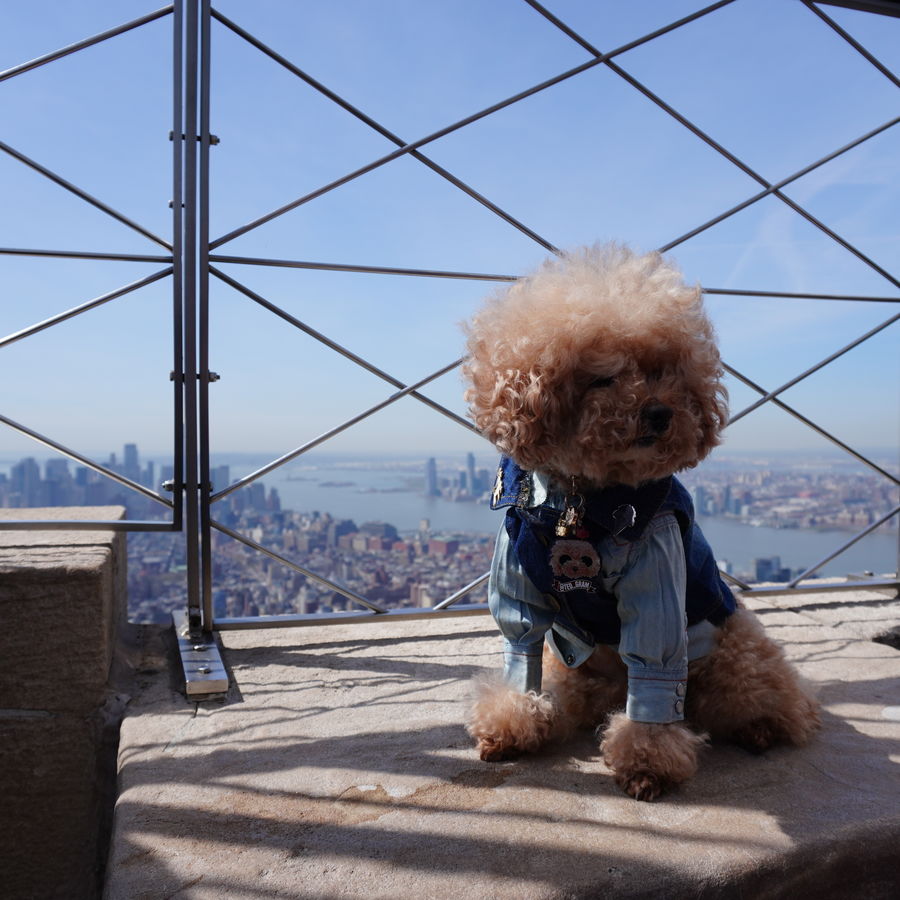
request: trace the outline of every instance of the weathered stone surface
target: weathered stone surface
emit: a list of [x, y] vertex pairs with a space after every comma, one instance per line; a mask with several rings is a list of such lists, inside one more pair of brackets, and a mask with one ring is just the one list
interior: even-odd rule
[[[106, 531], [0, 531], [0, 619], [5, 625], [0, 631], [0, 708], [19, 709], [90, 711], [101, 704], [114, 647], [116, 630], [126, 598], [126, 555], [123, 534]], [[122, 507], [89, 507], [79, 508], [0, 510], [0, 520], [13, 518], [48, 519], [118, 519], [124, 514]]]
[[[530, 758], [496, 764], [480, 763], [463, 728], [471, 677], [500, 665], [498, 637], [488, 618], [225, 633], [223, 638], [235, 685], [224, 704], [189, 705], [161, 672], [133, 702], [123, 726], [119, 760], [120, 788], [106, 891], [107, 900], [146, 900], [175, 895], [201, 900], [279, 896], [294, 898], [587, 898], [852, 898], [887, 900], [900, 892], [900, 826], [898, 761], [900, 752], [900, 652], [837, 632], [811, 614], [784, 611], [771, 601], [753, 600], [765, 625], [819, 690], [825, 726], [810, 746], [753, 756], [728, 745], [706, 749], [695, 779], [653, 804], [636, 803], [617, 789], [589, 734]], [[843, 603], [866, 602], [867, 595], [844, 595]]]
[[[99, 531], [0, 531], [0, 726], [0, 891], [4, 898], [91, 898], [98, 894], [115, 772], [108, 762], [115, 745], [124, 698], [109, 690], [108, 680], [119, 623], [124, 620], [126, 559], [123, 535]], [[125, 512], [121, 507], [0, 511], [0, 518], [116, 520]]]
[[[86, 545], [108, 546], [116, 535], [111, 531], [83, 530], [25, 530], [0, 530], [0, 547], [50, 547]], [[79, 521], [116, 521], [124, 516], [125, 510], [120, 505], [109, 506], [0, 508], [0, 521], [25, 521], [56, 522]]]
[[97, 825], [100, 813], [96, 766], [98, 735], [97, 722], [84, 716], [46, 714], [14, 715], [0, 712], [0, 767], [5, 825], [0, 830], [0, 857], [3, 861], [3, 894], [7, 897], [50, 897], [69, 898], [90, 895], [72, 892], [76, 885], [83, 891], [95, 883], [97, 875]]

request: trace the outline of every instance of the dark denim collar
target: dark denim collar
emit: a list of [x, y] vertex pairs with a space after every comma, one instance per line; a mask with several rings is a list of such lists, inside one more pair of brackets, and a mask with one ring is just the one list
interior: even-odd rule
[[[584, 493], [584, 517], [612, 534], [618, 535], [622, 540], [633, 541], [639, 538], [651, 520], [673, 494], [671, 505], [679, 512], [691, 501], [674, 477], [670, 476], [662, 479], [646, 482], [636, 487], [619, 484]], [[522, 468], [511, 459], [504, 456], [500, 461], [490, 505], [492, 509], [512, 507], [523, 510], [534, 509], [542, 504], [534, 496], [532, 472]], [[631, 517], [624, 512], [629, 506], [634, 509], [634, 522], [623, 527]], [[558, 502], [544, 505], [553, 509], [559, 517]], [[680, 490], [673, 491], [673, 482]]]

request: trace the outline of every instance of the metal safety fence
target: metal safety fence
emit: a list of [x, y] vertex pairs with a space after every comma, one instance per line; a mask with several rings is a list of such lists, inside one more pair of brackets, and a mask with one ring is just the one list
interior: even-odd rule
[[[158, 235], [2, 140], [1, 151], [156, 245], [156, 254], [122, 254], [42, 248], [0, 248], [0, 254], [128, 261], [159, 265], [151, 274], [0, 339], [0, 349], [162, 280], [171, 286], [172, 405], [174, 437], [171, 498], [120, 474], [19, 421], [0, 415], [2, 424], [162, 505], [171, 516], [166, 521], [67, 522], [5, 521], [1, 527], [183, 531], [186, 542], [187, 609], [180, 630], [187, 654], [196, 647], [194, 693], [222, 686], [209, 670], [203, 635], [219, 629], [305, 624], [330, 618], [319, 616], [215, 617], [213, 607], [214, 534], [221, 534], [352, 601], [361, 611], [330, 616], [343, 622], [482, 611], [485, 607], [461, 602], [488, 578], [482, 575], [425, 611], [394, 610], [375, 602], [229, 526], [215, 516], [216, 505], [234, 493], [406, 398], [414, 399], [463, 429], [474, 430], [468, 421], [421, 390], [462, 363], [458, 358], [410, 383], [361, 356], [223, 270], [222, 265], [511, 283], [518, 275], [357, 264], [228, 254], [230, 242], [401, 158], [416, 161], [547, 252], [560, 253], [556, 244], [427, 155], [429, 145], [488, 117], [602, 66], [759, 186], [750, 196], [659, 246], [660, 252], [671, 250], [767, 198], [779, 201], [886, 282], [887, 295], [802, 293], [704, 287], [705, 294], [890, 304], [900, 303], [900, 279], [786, 193], [787, 186], [898, 125], [899, 115], [793, 172], [776, 178], [762, 174], [626, 69], [627, 54], [701, 19], [713, 19], [726, 7], [749, 0], [719, 0], [615, 48], [602, 50], [537, 0], [522, 0], [553, 29], [588, 53], [588, 60], [420, 137], [400, 136], [254, 35], [246, 22], [233, 21], [205, 0], [177, 0], [173, 4], [0, 73], [0, 83], [162, 19], [171, 19], [172, 73], [172, 238]], [[213, 489], [210, 459], [210, 388], [219, 378], [210, 368], [210, 286], [213, 279], [388, 385], [386, 397], [225, 487]], [[216, 35], [228, 33], [395, 146], [392, 150], [221, 235], [211, 234], [210, 155], [219, 139], [212, 133], [212, 82]], [[760, 397], [732, 415], [731, 424], [768, 405], [779, 408], [894, 486], [900, 486], [898, 477], [784, 401], [782, 394], [896, 323], [900, 313], [895, 313], [779, 386], [761, 385], [725, 361], [725, 371]], [[842, 39], [848, 53], [857, 54], [897, 88], [900, 78], [827, 14], [829, 5], [848, 6], [875, 14], [897, 15], [897, 3], [800, 1], [813, 22], [829, 27]], [[786, 584], [796, 590], [826, 564], [899, 513], [897, 505]], [[731, 577], [744, 590], [752, 587]]]

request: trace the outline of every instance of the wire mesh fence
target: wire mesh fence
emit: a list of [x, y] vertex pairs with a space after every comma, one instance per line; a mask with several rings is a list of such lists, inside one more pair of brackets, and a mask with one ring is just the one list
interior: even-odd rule
[[[155, 341], [166, 348], [167, 410], [172, 445], [165, 490], [73, 446], [74, 442], [17, 415], [14, 400], [3, 425], [166, 509], [171, 518], [134, 517], [114, 526], [138, 532], [164, 529], [184, 535], [174, 571], [193, 627], [242, 627], [275, 621], [246, 582], [271, 587], [279, 625], [312, 621], [306, 609], [337, 608], [336, 617], [441, 614], [482, 596], [490, 537], [464, 542], [406, 523], [405, 534], [336, 533], [350, 515], [280, 510], [271, 492], [260, 495], [263, 477], [300, 480], [310, 454], [346, 450], [416, 455], [416, 491], [475, 504], [482, 465], [466, 461], [457, 484], [438, 490], [422, 464], [442, 448], [462, 458], [491, 455], [468, 421], [461, 397], [458, 327], [491, 284], [506, 284], [548, 252], [609, 237], [677, 253], [688, 273], [699, 277], [720, 327], [734, 409], [730, 431], [745, 440], [752, 428], [801, 447], [793, 421], [870, 474], [832, 485], [836, 502], [853, 508], [832, 548], [782, 580], [795, 588], [842, 554], [898, 520], [896, 447], [873, 451], [897, 419], [897, 399], [889, 369], [898, 315], [884, 309], [900, 300], [888, 208], [898, 181], [890, 160], [898, 135], [895, 19], [820, 3], [643, 4], [631, 11], [606, 3], [402, 4], [271, 5], [262, 10], [236, 3], [184, 0], [77, 39], [0, 72], [0, 91], [107, 47], [166, 49], [166, 63], [144, 73], [168, 99], [167, 177], [156, 183], [149, 222], [106, 201], [95, 170], [81, 187], [57, 147], [42, 156], [39, 132], [17, 147], [13, 125], [0, 148], [7, 159], [135, 237], [134, 250], [9, 245], [1, 258], [154, 266], [153, 271], [33, 321], [16, 313], [0, 346], [12, 367], [49, 332], [71, 347], [67, 326], [154, 289]], [[722, 489], [716, 502], [740, 520], [749, 490]], [[376, 487], [378, 518], [390, 519], [399, 496]], [[111, 100], [93, 111], [117, 128]], [[221, 462], [237, 449], [248, 457], [229, 466]], [[436, 577], [442, 560], [456, 581]], [[839, 194], [863, 183], [862, 197]], [[3, 527], [46, 527], [31, 520]]]

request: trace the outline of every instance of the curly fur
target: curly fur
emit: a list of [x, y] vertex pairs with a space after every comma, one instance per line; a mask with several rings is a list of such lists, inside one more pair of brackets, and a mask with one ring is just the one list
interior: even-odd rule
[[809, 686], [800, 678], [779, 647], [766, 634], [755, 616], [749, 610], [738, 610], [726, 622], [719, 632], [717, 648], [709, 655], [691, 664], [687, 711], [690, 720], [716, 738], [731, 740], [754, 752], [762, 752], [775, 743], [806, 744], [820, 724], [818, 705]]
[[546, 693], [538, 694], [533, 691], [523, 694], [512, 691], [499, 679], [482, 679], [476, 683], [476, 698], [471, 710], [467, 728], [470, 735], [475, 738], [481, 759], [487, 761], [494, 761], [511, 758], [522, 752], [534, 752], [550, 737], [555, 711], [551, 698]]
[[[685, 285], [677, 268], [658, 254], [639, 255], [613, 243], [582, 249], [548, 261], [541, 269], [493, 297], [468, 328], [469, 357], [464, 370], [471, 385], [466, 395], [474, 421], [485, 436], [524, 468], [539, 470], [567, 483], [574, 475], [584, 491], [613, 484], [636, 485], [698, 464], [716, 444], [727, 418], [726, 395], [720, 381], [722, 369], [710, 322], [703, 311], [700, 288]], [[600, 748], [619, 785], [635, 799], [648, 800], [693, 775], [707, 733], [760, 752], [777, 741], [802, 745], [819, 725], [818, 707], [810, 692], [750, 612], [741, 609], [720, 629], [716, 650], [690, 666], [684, 723], [650, 724], [631, 721], [619, 710], [625, 705], [627, 680], [624, 664], [610, 648], [599, 646], [591, 658], [576, 670], [563, 666], [545, 647], [543, 693], [519, 694], [499, 682], [481, 683], [468, 726], [483, 760], [503, 759], [608, 720]], [[555, 575], [575, 578], [594, 567], [575, 541], [558, 541], [552, 565]]]
[[602, 740], [600, 748], [605, 762], [613, 770], [616, 783], [628, 794], [638, 800], [652, 800], [665, 790], [690, 778], [696, 772], [698, 751], [706, 742], [706, 736], [696, 734], [680, 723], [666, 724], [651, 724], [632, 721], [623, 713], [618, 713], [611, 718]]
[[619, 656], [610, 647], [600, 646], [584, 664], [574, 669], [564, 666], [551, 651], [546, 645], [543, 654], [544, 688], [551, 698], [556, 711], [552, 738], [565, 738], [578, 728], [595, 726], [606, 718], [611, 712], [624, 706], [627, 690], [627, 672]]
[[[635, 484], [696, 465], [716, 445], [727, 416], [726, 395], [720, 381], [722, 370], [711, 324], [703, 311], [699, 287], [686, 287], [677, 268], [657, 253], [638, 255], [617, 244], [589, 247], [546, 262], [542, 268], [494, 297], [468, 327], [468, 360], [463, 370], [472, 387], [465, 394], [475, 423], [489, 440], [525, 468], [543, 470], [562, 476], [578, 476], [596, 485], [612, 483]], [[662, 403], [675, 412], [664, 434], [647, 447], [639, 443], [650, 436], [640, 413], [652, 402]], [[599, 378], [612, 380], [608, 386], [592, 387]]]

